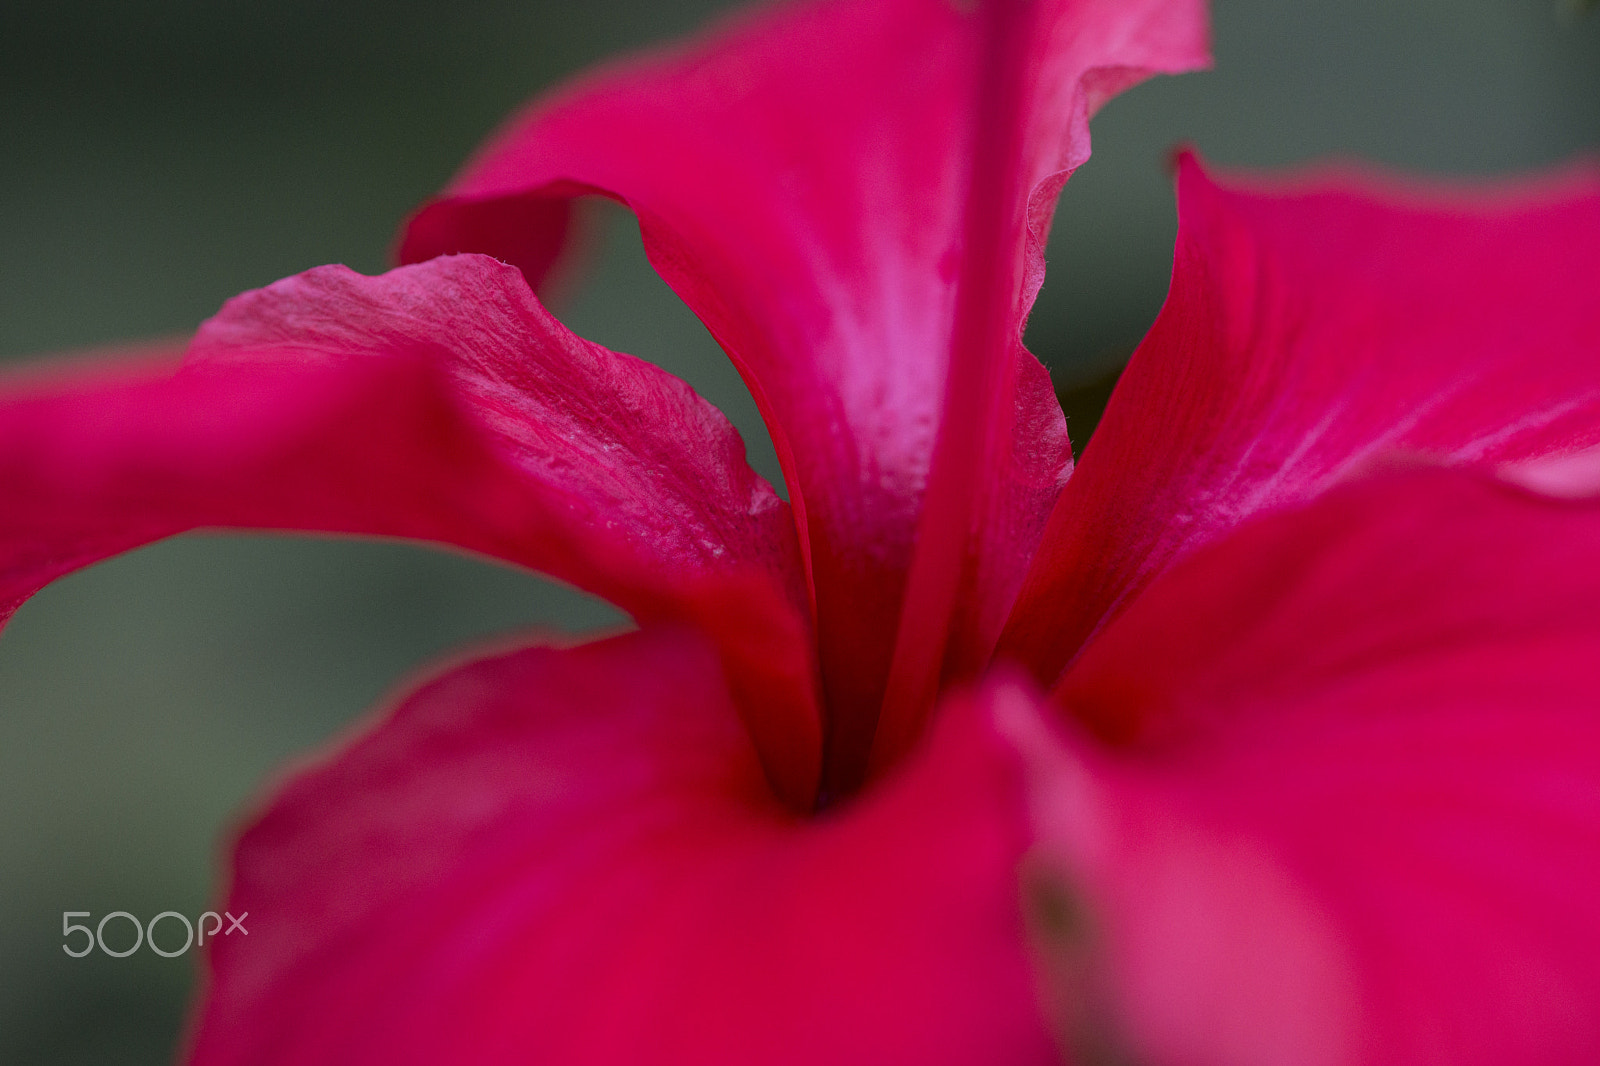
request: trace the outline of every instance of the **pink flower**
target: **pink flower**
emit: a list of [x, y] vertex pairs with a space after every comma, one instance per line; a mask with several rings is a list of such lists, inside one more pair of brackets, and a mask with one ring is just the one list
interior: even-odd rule
[[[415, 538], [535, 568], [606, 597], [635, 615], [639, 631], [567, 649], [525, 647], [449, 669], [339, 751], [292, 776], [238, 841], [227, 909], [252, 914], [249, 937], [215, 940], [190, 1052], [196, 1063], [995, 1063], [1136, 1061], [1162, 1064], [1587, 1063], [1600, 1059], [1600, 266], [1600, 170], [1591, 165], [1513, 188], [1430, 190], [1343, 171], [1216, 183], [1191, 155], [1178, 162], [1180, 233], [1169, 302], [1127, 371], [1079, 471], [1045, 372], [1020, 343], [1057, 190], [1088, 154], [1087, 117], [1109, 96], [1152, 72], [1188, 70], [1206, 61], [1199, 0], [832, 0], [764, 9], [689, 45], [603, 69], [521, 115], [405, 233], [402, 268], [373, 279], [328, 266], [236, 298], [198, 332], [183, 361], [70, 368], [11, 382], [0, 407], [0, 612], [55, 577], [113, 553], [194, 527], [268, 528]], [[748, 468], [733, 428], [679, 380], [567, 333], [532, 294], [561, 251], [572, 197], [611, 195], [638, 213], [650, 259], [734, 358], [765, 415], [786, 474], [788, 503]]]

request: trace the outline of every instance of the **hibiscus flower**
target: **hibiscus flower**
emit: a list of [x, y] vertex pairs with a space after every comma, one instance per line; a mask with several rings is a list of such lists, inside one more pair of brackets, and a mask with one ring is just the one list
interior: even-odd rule
[[[829, 0], [764, 8], [679, 48], [625, 60], [532, 105], [407, 226], [400, 269], [372, 278], [327, 266], [234, 299], [196, 334], [181, 363], [76, 367], [11, 382], [0, 408], [0, 611], [66, 571], [197, 526], [405, 536], [533, 568], [610, 599], [637, 619], [637, 630], [571, 647], [513, 647], [445, 670], [341, 747], [290, 776], [237, 840], [225, 908], [252, 916], [249, 937], [214, 940], [188, 1052], [195, 1063], [1046, 1063], [1592, 1062], [1600, 1047], [1600, 382], [1600, 168], [1469, 193], [1336, 170], [1216, 181], [1191, 154], [1177, 162], [1180, 228], [1171, 293], [1076, 471], [1047, 374], [1020, 343], [1057, 191], [1088, 154], [1087, 119], [1109, 96], [1147, 75], [1205, 63], [1205, 12], [1196, 0]], [[651, 261], [733, 358], [766, 418], [786, 477], [787, 501], [749, 469], [733, 428], [680, 380], [568, 333], [533, 294], [562, 254], [574, 197], [608, 195], [635, 211]]]

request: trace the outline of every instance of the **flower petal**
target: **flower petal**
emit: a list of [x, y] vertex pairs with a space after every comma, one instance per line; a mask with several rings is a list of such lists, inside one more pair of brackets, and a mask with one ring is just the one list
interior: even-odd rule
[[[1600, 502], [1551, 500], [1464, 471], [1392, 471], [1333, 491], [1307, 509], [1253, 522], [1162, 576], [1086, 650], [1055, 695], [1073, 719], [1111, 746], [1097, 753], [1081, 739], [1066, 762], [1043, 759], [1040, 782], [1075, 800], [1044, 810], [1049, 847], [1102, 915], [1122, 1034], [1148, 1062], [1590, 1063], [1600, 1046], [1600, 692], [1595, 685], [1600, 654]], [[1265, 1026], [1247, 990], [1270, 987], [1276, 1022]]]
[[1106, 756], [1089, 737], [1060, 734], [1048, 714], [1020, 688], [1002, 695], [998, 711], [1028, 768], [1037, 844], [1022, 864], [1023, 891], [1040, 979], [1041, 1000], [1069, 1062], [1136, 1062], [1150, 1066], [1341, 1066], [1352, 1061], [1358, 1015], [1353, 963], [1335, 924], [1261, 842], [1211, 821]]
[[1002, 646], [1048, 680], [1127, 599], [1174, 561], [1250, 516], [1308, 500], [1385, 450], [1418, 452], [1455, 463], [1497, 463], [1575, 451], [1600, 442], [1600, 169], [1592, 165], [1522, 185], [1477, 192], [1411, 188], [1341, 171], [1315, 173], [1273, 188], [1253, 179], [1233, 188], [1216, 185], [1189, 155], [1179, 163], [1180, 228], [1171, 293], [1157, 322], [1130, 364], [1069, 487], [1060, 498]]
[[1010, 59], [1028, 68], [1026, 101], [1014, 114], [977, 114], [984, 41], [978, 14], [945, 0], [837, 0], [783, 4], [735, 20], [698, 42], [617, 64], [534, 105], [500, 134], [444, 194], [412, 220], [400, 253], [407, 261], [469, 248], [508, 257], [536, 277], [551, 254], [522, 216], [587, 191], [616, 197], [637, 212], [648, 257], [735, 360], [765, 417], [807, 533], [829, 705], [859, 718], [868, 742], [895, 635], [917, 519], [944, 408], [975, 126], [1018, 123], [1024, 156], [1014, 213], [1027, 216], [1011, 252], [1019, 263], [1005, 298], [1010, 330], [994, 339], [999, 357], [1019, 360], [1001, 407], [1032, 439], [1009, 449], [1008, 425], [993, 428], [1004, 466], [989, 473], [1000, 490], [972, 596], [975, 630], [993, 639], [1070, 459], [1063, 420], [1036, 362], [1020, 345], [1020, 328], [1042, 276], [1043, 238], [1061, 181], [1088, 155], [1087, 117], [1111, 93], [1154, 71], [1188, 69], [1205, 60], [1204, 7], [1196, 0], [1066, 0], [1036, 6], [1036, 24]]
[[606, 597], [641, 618], [674, 617], [700, 621], [721, 638], [737, 687], [781, 694], [751, 706], [752, 727], [788, 792], [808, 804], [821, 751], [803, 578], [789, 509], [746, 464], [738, 433], [687, 385], [652, 366], [572, 337], [538, 304], [518, 271], [485, 257], [463, 255], [368, 278], [341, 267], [320, 268], [235, 299], [198, 332], [182, 370], [163, 367], [137, 377], [81, 371], [11, 390], [0, 423], [0, 604], [11, 610], [46, 581], [112, 554], [195, 527], [265, 528], [405, 537], [452, 545], [535, 568]]
[[888, 765], [913, 743], [945, 682], [970, 679], [987, 664], [1053, 500], [1070, 470], [1063, 417], [1043, 371], [1022, 346], [1022, 325], [1043, 277], [1043, 244], [1061, 183], [1088, 154], [1087, 117], [1099, 98], [1150, 73], [1152, 64], [1181, 67], [1204, 62], [1203, 7], [1179, 2], [1097, 7], [1093, 4], [986, 0], [972, 20], [978, 39], [975, 86], [969, 93], [974, 130], [964, 153], [970, 158], [962, 219], [941, 416], [870, 763]]
[[568, 651], [529, 649], [474, 663], [423, 686], [381, 725], [292, 779], [239, 842], [225, 910], [250, 913], [249, 936], [212, 940], [209, 991], [197, 1015], [192, 1060], [198, 1066], [338, 1063], [744, 1064], [1051, 1063], [1051, 1047], [1032, 1000], [1013, 874], [1024, 832], [1014, 759], [975, 716], [956, 713], [932, 746], [885, 789], [822, 821], [798, 821], [773, 802], [707, 647], [685, 634], [651, 630]]

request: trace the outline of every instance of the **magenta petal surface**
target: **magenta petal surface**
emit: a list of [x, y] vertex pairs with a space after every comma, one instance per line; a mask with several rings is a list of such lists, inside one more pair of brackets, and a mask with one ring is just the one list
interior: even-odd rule
[[239, 841], [226, 909], [250, 912], [250, 935], [212, 941], [209, 990], [195, 1023], [195, 1066], [505, 1063], [717, 1066], [721, 1064], [1045, 1064], [1054, 1060], [1031, 991], [1014, 878], [1026, 831], [1016, 760], [975, 706], [954, 707], [925, 749], [879, 791], [826, 820], [796, 821], [773, 801], [708, 647], [686, 634], [651, 630], [568, 651], [530, 649], [479, 661], [426, 684], [383, 721], [339, 752], [293, 776]]
[[1020, 123], [1016, 229], [1007, 332], [993, 347], [1020, 364], [1011, 377], [1023, 441], [1013, 447], [1003, 426], [992, 477], [1003, 513], [985, 523], [991, 539], [971, 591], [975, 629], [992, 640], [1070, 461], [1064, 425], [1043, 372], [1017, 339], [1042, 273], [1041, 245], [1061, 180], [1088, 155], [1087, 116], [1111, 93], [1154, 71], [1188, 69], [1205, 62], [1204, 5], [1188, 0], [1082, 0], [1031, 6], [1031, 30], [1002, 61], [1025, 67], [1026, 94], [1013, 112], [977, 113], [985, 41], [974, 6], [937, 0], [838, 0], [780, 4], [733, 20], [691, 45], [618, 63], [535, 104], [498, 135], [443, 196], [413, 219], [400, 253], [408, 261], [462, 249], [507, 256], [536, 276], [550, 254], [521, 220], [531, 209], [590, 191], [616, 197], [637, 212], [649, 258], [732, 356], [767, 420], [807, 536], [816, 592], [824, 669], [833, 706], [873, 714], [894, 638], [916, 522], [944, 409], [974, 130], [981, 123]]
[[[1548, 499], [1468, 472], [1425, 469], [1386, 473], [1333, 491], [1306, 509], [1255, 521], [1158, 578], [1070, 667], [1055, 697], [1081, 733], [1072, 760], [1045, 774], [1064, 797], [1042, 811], [1058, 859], [1083, 885], [1099, 885], [1121, 1032], [1149, 1062], [1573, 1064], [1600, 1057], [1600, 721], [1599, 502]], [[1301, 991], [1266, 1020], [1241, 993], [1267, 986]]]
[[1022, 883], [1044, 1007], [1069, 1062], [1135, 1062], [1151, 1066], [1345, 1066], [1356, 1061], [1358, 981], [1339, 927], [1264, 843], [1175, 799], [1163, 780], [1131, 772], [1079, 731], [1064, 734], [1026, 690], [1018, 689], [1001, 697], [1000, 717], [1027, 765], [1037, 843], [1023, 864]]
[[1253, 516], [1307, 500], [1387, 451], [1415, 452], [1453, 463], [1494, 464], [1576, 451], [1600, 442], [1600, 171], [1592, 165], [1526, 183], [1468, 191], [1410, 186], [1343, 171], [1313, 172], [1273, 186], [1254, 178], [1218, 185], [1187, 155], [1179, 172], [1180, 230], [1168, 303], [1130, 364], [1090, 447], [1058, 503], [1002, 646], [1048, 680], [1125, 601], [1175, 560]]
[[320, 268], [234, 299], [197, 333], [182, 369], [163, 367], [132, 376], [115, 366], [20, 382], [0, 399], [0, 606], [10, 610], [45, 583], [73, 569], [161, 537], [199, 527], [259, 528], [404, 537], [452, 545], [531, 567], [606, 597], [641, 618], [674, 617], [701, 620], [721, 637], [739, 687], [776, 691], [751, 725], [797, 796], [814, 783], [820, 728], [811, 695], [804, 578], [789, 508], [747, 464], [737, 431], [683, 382], [645, 363], [580, 340], [561, 327], [536, 301], [519, 271], [483, 256], [461, 255], [368, 278], [341, 267]]

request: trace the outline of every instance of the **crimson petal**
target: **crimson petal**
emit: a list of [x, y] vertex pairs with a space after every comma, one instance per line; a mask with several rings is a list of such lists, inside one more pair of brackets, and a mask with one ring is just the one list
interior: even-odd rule
[[[458, 250], [484, 250], [518, 263], [537, 281], [563, 231], [554, 223], [566, 198], [595, 191], [622, 200], [638, 214], [647, 254], [736, 362], [766, 419], [806, 533], [829, 702], [864, 757], [889, 664], [917, 522], [944, 406], [976, 127], [1004, 126], [1024, 155], [1001, 194], [1018, 200], [999, 211], [1017, 221], [992, 284], [1002, 284], [1002, 326], [974, 357], [1018, 361], [1001, 393], [978, 402], [999, 424], [979, 427], [984, 439], [952, 445], [981, 453], [997, 513], [983, 516], [973, 585], [961, 599], [974, 618], [954, 620], [977, 644], [993, 641], [1070, 461], [1064, 424], [1043, 371], [1020, 344], [1020, 329], [1042, 276], [1042, 242], [1061, 182], [1088, 154], [1087, 118], [1110, 94], [1155, 71], [1188, 69], [1205, 62], [1205, 8], [1192, 0], [1065, 0], [1032, 6], [1031, 33], [1015, 37], [1010, 55], [986, 57], [981, 15], [945, 0], [834, 0], [783, 4], [732, 21], [699, 42], [622, 62], [536, 103], [502, 132], [441, 197], [413, 218], [401, 247], [406, 261]], [[1003, 115], [977, 113], [985, 64], [1023, 68], [1024, 92]]]
[[403, 537], [452, 545], [535, 568], [603, 596], [642, 618], [689, 617], [718, 634], [737, 687], [764, 695], [747, 706], [771, 770], [796, 803], [809, 804], [820, 756], [820, 726], [812, 691], [804, 583], [789, 509], [746, 464], [738, 433], [687, 385], [654, 367], [571, 336], [540, 306], [517, 270], [481, 256], [463, 255], [368, 278], [341, 267], [320, 268], [235, 299], [198, 332], [182, 369], [162, 366], [134, 375], [114, 366], [17, 383], [4, 398], [0, 430], [0, 605], [9, 611], [48, 580], [117, 552], [196, 527], [284, 529]]
[[649, 630], [568, 651], [530, 649], [472, 663], [422, 687], [377, 727], [289, 781], [239, 841], [226, 910], [250, 913], [249, 935], [211, 941], [209, 989], [195, 1022], [195, 1066], [431, 1063], [662, 1064], [1040, 1064], [1054, 1059], [1032, 997], [1013, 872], [1026, 836], [1014, 757], [978, 716], [956, 712], [904, 772], [854, 806], [820, 821], [797, 820], [773, 800], [707, 646], [687, 633]]
[[1069, 487], [1062, 493], [1001, 646], [1048, 681], [1119, 607], [1172, 562], [1251, 516], [1307, 500], [1386, 450], [1412, 451], [1460, 463], [1497, 463], [1575, 451], [1600, 442], [1600, 170], [1593, 165], [1527, 183], [1476, 191], [1410, 186], [1344, 171], [1316, 172], [1273, 187], [1253, 178], [1231, 188], [1213, 183], [1191, 155], [1179, 165], [1180, 229], [1169, 301], [1130, 364]]
[[1033, 745], [1038, 786], [1057, 798], [1039, 809], [1048, 852], [1100, 919], [1100, 947], [1056, 953], [1057, 972], [1109, 975], [1116, 1029], [1142, 1062], [1588, 1064], [1600, 1053], [1600, 691], [1595, 687], [1600, 653], [1600, 502], [1545, 499], [1467, 472], [1426, 469], [1388, 472], [1334, 491], [1305, 510], [1255, 521], [1161, 576], [1070, 668], [1056, 696], [1069, 715], [1103, 742], [1069, 741], [1064, 755]]

